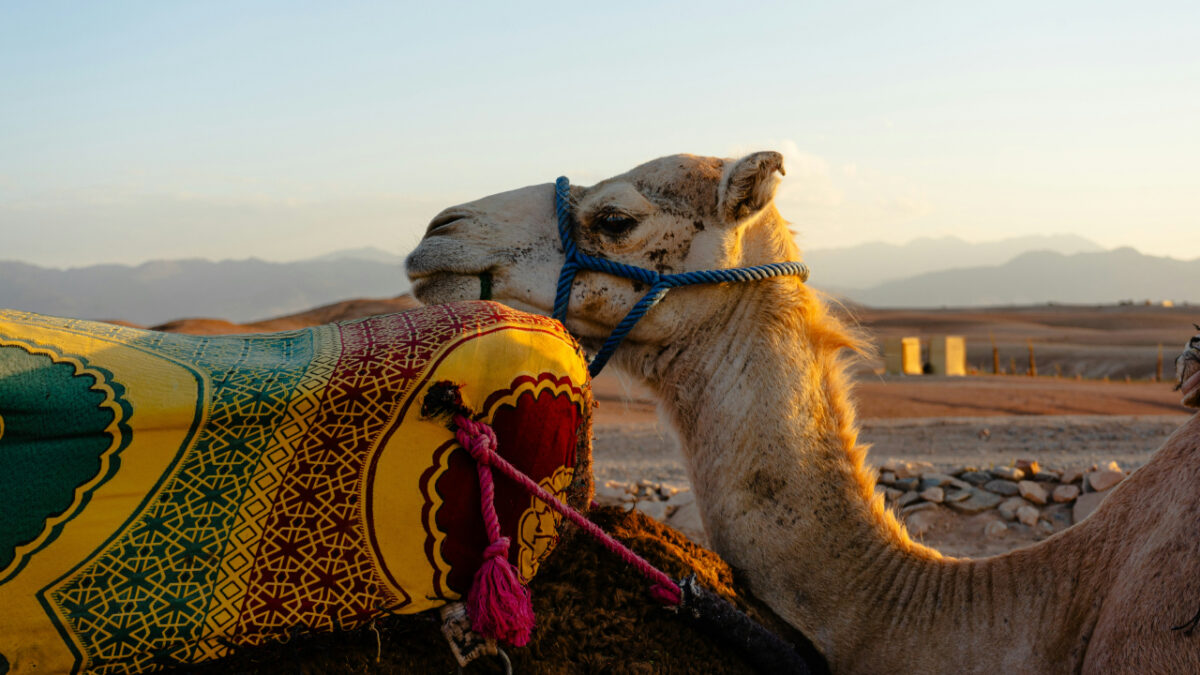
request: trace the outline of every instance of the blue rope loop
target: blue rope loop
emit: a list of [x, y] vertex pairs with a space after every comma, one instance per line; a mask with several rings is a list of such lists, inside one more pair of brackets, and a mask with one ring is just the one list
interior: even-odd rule
[[558, 282], [552, 317], [565, 324], [571, 291], [577, 274], [580, 270], [594, 271], [630, 279], [650, 285], [650, 289], [634, 306], [614, 329], [589, 365], [589, 372], [593, 377], [598, 374], [637, 322], [673, 288], [689, 285], [754, 281], [780, 276], [798, 276], [801, 282], [807, 281], [809, 274], [807, 266], [800, 262], [781, 262], [749, 267], [695, 271], [664, 275], [656, 271], [589, 255], [579, 250], [571, 236], [570, 184], [566, 177], [559, 177], [556, 181], [555, 207], [558, 229], [565, 259]]

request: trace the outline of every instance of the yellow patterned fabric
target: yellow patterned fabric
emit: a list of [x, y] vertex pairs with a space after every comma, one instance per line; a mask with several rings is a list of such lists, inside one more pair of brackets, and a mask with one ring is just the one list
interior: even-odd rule
[[[421, 415], [423, 397], [437, 382], [457, 385], [467, 407], [496, 430], [499, 452], [540, 484], [579, 508], [590, 501], [590, 392], [586, 365], [575, 341], [554, 321], [487, 302], [471, 301], [287, 333], [218, 337], [168, 335], [97, 323], [0, 310], [0, 673], [131, 673], [217, 658], [234, 646], [256, 644], [300, 631], [356, 627], [386, 612], [421, 612], [465, 595], [486, 545], [475, 466], [442, 419]], [[561, 517], [500, 476], [495, 497], [503, 534], [512, 538], [510, 561], [527, 581], [557, 543]]]

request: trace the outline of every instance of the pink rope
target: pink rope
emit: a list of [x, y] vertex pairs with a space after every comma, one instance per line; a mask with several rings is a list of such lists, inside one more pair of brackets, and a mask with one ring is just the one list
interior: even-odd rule
[[[487, 493], [484, 499], [483, 513], [490, 540], [495, 542], [499, 535], [499, 523], [492, 500], [494, 492], [490, 468], [495, 468], [593, 537], [652, 582], [650, 596], [662, 604], [677, 606], [682, 603], [682, 591], [669, 576], [632, 551], [592, 522], [562, 502], [554, 495], [543, 488], [496, 453], [496, 442], [493, 430], [486, 423], [473, 421], [463, 414], [458, 414], [453, 419], [458, 428], [456, 434], [459, 441], [471, 454], [479, 466], [481, 489], [484, 490], [484, 473], [487, 473]], [[502, 538], [507, 552], [507, 538]]]
[[476, 462], [481, 493], [481, 509], [490, 546], [484, 557], [495, 557], [492, 553], [492, 548], [503, 540], [506, 556], [509, 539], [501, 536], [500, 525], [494, 502], [494, 484], [490, 467], [498, 441], [489, 425], [465, 421], [473, 427], [468, 427], [459, 422], [456, 436], [460, 443], [471, 455]]
[[530, 640], [535, 621], [531, 599], [516, 570], [508, 559], [511, 539], [502, 536], [494, 502], [494, 484], [490, 463], [495, 454], [497, 442], [491, 428], [484, 425], [482, 429], [473, 429], [476, 433], [472, 434], [460, 427], [455, 435], [476, 461], [481, 495], [481, 508], [489, 543], [484, 552], [484, 559], [468, 592], [467, 607], [474, 631], [484, 636], [502, 640], [515, 646], [524, 646]]

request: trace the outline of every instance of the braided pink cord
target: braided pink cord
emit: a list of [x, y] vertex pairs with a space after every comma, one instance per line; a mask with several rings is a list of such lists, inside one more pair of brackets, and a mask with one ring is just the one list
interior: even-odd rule
[[[486, 423], [474, 421], [459, 413], [453, 419], [458, 428], [456, 435], [459, 441], [471, 454], [479, 468], [481, 489], [487, 493], [483, 495], [485, 524], [488, 530], [489, 540], [494, 542], [489, 551], [498, 543], [499, 523], [492, 500], [494, 490], [490, 468], [496, 468], [512, 480], [593, 537], [652, 582], [650, 593], [652, 597], [663, 604], [678, 605], [682, 602], [682, 591], [669, 576], [629, 549], [598, 526], [562, 502], [508, 462], [496, 452], [496, 441], [494, 431]], [[505, 553], [508, 548], [508, 538], [503, 538]]]
[[482, 513], [489, 543], [484, 555], [485, 559], [508, 554], [510, 539], [501, 535], [500, 525], [494, 502], [495, 487], [491, 470], [492, 458], [496, 456], [497, 441], [494, 432], [489, 425], [473, 422], [460, 415], [460, 417], [473, 427], [467, 427], [456, 418], [458, 425], [456, 436], [460, 443], [471, 455], [476, 462], [481, 493]]

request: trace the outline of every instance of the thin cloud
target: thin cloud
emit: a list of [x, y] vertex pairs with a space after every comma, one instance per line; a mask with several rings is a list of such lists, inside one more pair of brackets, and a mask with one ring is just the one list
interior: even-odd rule
[[777, 193], [776, 201], [783, 215], [792, 221], [805, 247], [824, 247], [875, 239], [894, 239], [899, 228], [933, 214], [937, 210], [925, 190], [906, 179], [876, 171], [858, 161], [836, 161], [802, 150], [794, 140], [778, 140], [761, 144], [742, 144], [730, 147], [730, 156], [737, 156], [761, 149], [773, 149], [783, 153], [786, 175]]

